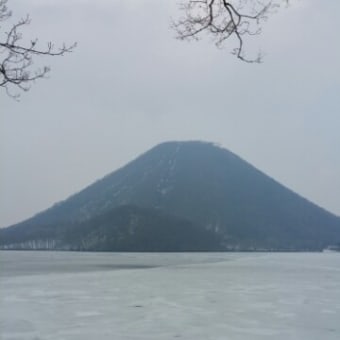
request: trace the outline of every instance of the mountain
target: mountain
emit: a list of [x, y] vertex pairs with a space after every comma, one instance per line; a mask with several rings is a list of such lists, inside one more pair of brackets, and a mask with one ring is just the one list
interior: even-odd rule
[[[340, 219], [298, 195], [261, 172], [231, 152], [210, 143], [192, 141], [194, 142], [166, 142], [155, 147], [120, 169], [108, 175], [62, 202], [25, 221], [0, 231], [0, 244], [2, 248], [28, 247], [29, 242], [35, 242], [35, 248], [79, 249], [90, 250], [158, 250], [261, 250], [319, 250], [340, 241]], [[128, 232], [132, 219], [137, 214], [136, 231], [133, 235]], [[177, 237], [160, 247], [171, 232]], [[146, 241], [146, 233], [153, 238]], [[154, 244], [151, 248], [147, 246], [147, 242]], [[87, 246], [80, 246], [82, 239]], [[91, 238], [98, 241], [91, 243]]]

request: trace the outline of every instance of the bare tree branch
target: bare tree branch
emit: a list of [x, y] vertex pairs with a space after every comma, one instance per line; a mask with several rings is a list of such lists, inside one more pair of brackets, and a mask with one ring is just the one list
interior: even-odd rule
[[[34, 39], [25, 44], [21, 44], [22, 36], [21, 29], [25, 26], [30, 24], [30, 17], [26, 16], [13, 25], [9, 31], [4, 33], [4, 37], [0, 42], [0, 87], [4, 88], [9, 96], [18, 99], [20, 95], [18, 92], [12, 94], [11, 89], [14, 88], [24, 91], [28, 91], [35, 80], [46, 77], [50, 70], [48, 66], [32, 70], [33, 58], [39, 56], [62, 56], [67, 53], [73, 51], [77, 44], [67, 45], [63, 44], [60, 48], [55, 48], [51, 41], [48, 43], [44, 50], [37, 47], [38, 43], [38, 39]], [[12, 12], [6, 6], [7, 0], [0, 0], [0, 23], [8, 19], [12, 16]]]
[[[258, 63], [262, 61], [262, 56], [259, 52], [255, 58], [250, 58], [245, 55], [244, 48], [245, 41], [244, 36], [249, 36], [261, 34], [261, 23], [267, 19], [269, 14], [276, 10], [283, 2], [288, 3], [289, 0], [268, 0], [265, 2], [258, 0], [236, 0], [232, 1], [220, 0], [181, 0], [180, 9], [184, 15], [177, 20], [172, 22], [172, 26], [175, 30], [177, 34], [177, 38], [181, 40], [199, 39], [202, 33], [206, 33], [212, 36], [217, 46], [221, 46], [229, 38], [234, 37], [236, 41], [236, 46], [231, 52], [241, 60], [250, 63]], [[243, 12], [245, 7], [247, 7], [247, 12]]]

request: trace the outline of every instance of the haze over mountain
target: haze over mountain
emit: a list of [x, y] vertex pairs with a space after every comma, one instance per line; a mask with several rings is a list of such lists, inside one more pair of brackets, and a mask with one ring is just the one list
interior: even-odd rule
[[252, 250], [319, 250], [340, 241], [340, 218], [335, 216], [298, 195], [261, 172], [234, 154], [213, 144], [193, 141], [194, 142], [169, 142], [158, 145], [125, 166], [89, 186], [80, 192], [27, 220], [0, 231], [0, 247], [11, 249], [69, 249], [92, 250], [133, 251]]

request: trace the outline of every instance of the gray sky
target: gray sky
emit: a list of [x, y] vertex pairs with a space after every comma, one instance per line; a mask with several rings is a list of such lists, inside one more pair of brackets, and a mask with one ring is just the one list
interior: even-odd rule
[[262, 65], [249, 65], [236, 60], [227, 49], [217, 49], [208, 39], [189, 43], [176, 40], [170, 28], [170, 18], [178, 16], [177, 1], [135, 0], [9, 0], [8, 6], [14, 11], [12, 21], [29, 13], [32, 19], [31, 26], [23, 33], [29, 37], [39, 37], [42, 43], [51, 40], [57, 43], [78, 41], [79, 45], [73, 54], [62, 57], [41, 60], [52, 67], [50, 79], [37, 82], [28, 93], [23, 93], [19, 104], [0, 92], [0, 226], [4, 227], [27, 218], [76, 192], [131, 160], [154, 145], [167, 140], [204, 140], [218, 143], [237, 154], [275, 179], [312, 201], [340, 216], [340, 41], [338, 37], [340, 4], [339, 0], [294, 0], [290, 9], [282, 9], [263, 26], [263, 34], [249, 46], [248, 52], [260, 47], [266, 54]]

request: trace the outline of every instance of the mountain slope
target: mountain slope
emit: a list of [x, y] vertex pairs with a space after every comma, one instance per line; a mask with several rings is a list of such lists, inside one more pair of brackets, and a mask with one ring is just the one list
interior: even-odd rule
[[167, 142], [155, 147], [120, 169], [108, 175], [77, 194], [28, 220], [11, 228], [37, 228], [41, 230], [54, 229], [61, 225], [67, 226], [85, 223], [120, 206], [131, 205], [159, 211], [173, 217], [178, 216], [215, 233], [224, 249], [286, 249], [309, 249], [318, 250], [340, 240], [340, 219], [301, 197], [264, 174], [234, 154], [209, 143], [197, 142]]

